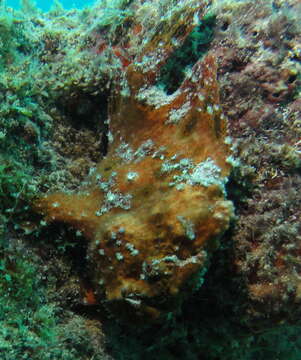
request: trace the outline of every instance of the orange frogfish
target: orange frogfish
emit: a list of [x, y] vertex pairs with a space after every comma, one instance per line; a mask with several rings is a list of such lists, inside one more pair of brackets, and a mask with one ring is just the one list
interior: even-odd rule
[[[233, 213], [232, 202], [226, 199], [225, 185], [231, 168], [229, 161], [230, 151], [227, 139], [227, 125], [220, 106], [215, 59], [209, 55], [199, 61], [187, 72], [185, 80], [173, 94], [167, 95], [162, 88], [156, 86], [156, 74], [172, 50], [166, 46], [182, 24], [178, 22], [167, 34], [161, 29], [160, 36], [153, 36], [118, 78], [110, 96], [109, 111], [109, 150], [107, 156], [101, 160], [90, 176], [88, 184], [73, 193], [49, 193], [36, 200], [33, 206], [49, 222], [59, 221], [69, 224], [82, 233], [87, 242], [87, 256], [92, 286], [96, 301], [104, 303], [114, 312], [120, 314], [131, 314], [144, 319], [157, 319], [168, 312], [198, 284], [207, 267], [210, 254], [217, 247], [219, 240], [228, 227]], [[188, 11], [181, 21], [188, 26], [181, 33], [182, 38], [191, 28], [193, 12]]]

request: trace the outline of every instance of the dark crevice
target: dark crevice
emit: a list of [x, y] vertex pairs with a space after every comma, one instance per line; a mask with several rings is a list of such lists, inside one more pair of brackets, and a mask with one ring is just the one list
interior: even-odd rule
[[208, 13], [200, 22], [187, 37], [182, 46], [174, 51], [174, 52], [162, 68], [160, 74], [157, 84], [158, 87], [163, 87], [167, 94], [173, 94], [179, 87], [184, 79], [187, 68], [191, 68], [208, 50], [213, 39], [214, 35], [214, 30], [216, 23], [216, 16]]
[[223, 22], [223, 24], [221, 26], [221, 30], [224, 31], [228, 30], [229, 26], [230, 25], [228, 21], [227, 21]]
[[106, 155], [108, 151], [108, 127], [107, 123], [108, 113], [108, 93], [94, 95], [87, 93], [83, 93], [79, 91], [76, 95], [66, 100], [65, 98], [57, 104], [59, 109], [62, 114], [75, 130], [79, 130], [87, 129], [91, 131], [95, 134], [100, 134], [101, 139], [99, 149], [99, 153], [102, 155]]
[[94, 96], [89, 94], [78, 92], [76, 95], [68, 99], [63, 99], [63, 101], [59, 102], [58, 106], [61, 111], [66, 117], [70, 119], [74, 128], [79, 129], [86, 128], [94, 131], [98, 130], [102, 130], [103, 126], [104, 120], [107, 116], [107, 95], [101, 94], [103, 95]]
[[105, 122], [102, 134], [101, 143], [101, 152], [103, 156], [106, 156], [108, 152], [109, 142], [109, 129], [108, 124], [109, 123]]

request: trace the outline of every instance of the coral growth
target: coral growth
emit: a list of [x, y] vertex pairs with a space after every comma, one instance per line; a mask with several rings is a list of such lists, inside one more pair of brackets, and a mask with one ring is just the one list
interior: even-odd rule
[[185, 294], [185, 286], [193, 276], [204, 271], [207, 265], [208, 255], [216, 247], [218, 239], [228, 227], [232, 212], [232, 202], [225, 200], [225, 183], [230, 170], [228, 146], [225, 142], [226, 134], [226, 122], [219, 105], [219, 100], [215, 60], [209, 55], [194, 65], [178, 90], [170, 96], [155, 85], [160, 68], [172, 51], [166, 46], [181, 28], [180, 39], [184, 40], [190, 30], [193, 12], [189, 8], [182, 16], [182, 21], [172, 22], [172, 26], [163, 27], [132, 57], [136, 60], [124, 67], [124, 72], [116, 77], [109, 105], [109, 152], [90, 176], [89, 184], [81, 188], [77, 194], [55, 193], [46, 195], [35, 202], [34, 208], [45, 216], [47, 221], [61, 221], [72, 225], [87, 238], [89, 244], [87, 256], [96, 298], [100, 301], [104, 299], [111, 308], [117, 307], [118, 311], [129, 309], [131, 313], [156, 318], [163, 312], [172, 310], [170, 305]]

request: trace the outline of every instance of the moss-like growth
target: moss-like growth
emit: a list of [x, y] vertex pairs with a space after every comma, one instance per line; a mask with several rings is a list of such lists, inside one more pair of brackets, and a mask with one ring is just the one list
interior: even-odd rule
[[13, 61], [13, 49], [16, 45], [16, 28], [14, 27], [13, 18], [12, 16], [6, 13], [0, 12], [0, 45], [1, 43], [0, 52], [0, 63], [2, 66], [7, 64], [8, 63]]
[[30, 250], [25, 248], [16, 241], [14, 243], [5, 236], [2, 231], [0, 235], [0, 345], [1, 360], [13, 360], [17, 359], [24, 360], [38, 360], [42, 359], [71, 360], [90, 358], [97, 360], [103, 359], [100, 350], [94, 349], [82, 318], [74, 316], [71, 321], [66, 314], [65, 324], [59, 319], [59, 309], [47, 299], [49, 290], [52, 285], [49, 278], [46, 286], [41, 271], [38, 258]]
[[28, 201], [33, 196], [34, 188], [29, 185], [30, 177], [29, 173], [26, 173], [24, 169], [20, 164], [14, 163], [7, 161], [2, 161], [0, 164], [0, 195], [1, 199], [0, 208], [0, 214], [6, 215], [8, 219], [12, 216], [16, 216], [17, 213], [23, 212], [24, 208], [20, 209], [20, 205], [26, 201]]

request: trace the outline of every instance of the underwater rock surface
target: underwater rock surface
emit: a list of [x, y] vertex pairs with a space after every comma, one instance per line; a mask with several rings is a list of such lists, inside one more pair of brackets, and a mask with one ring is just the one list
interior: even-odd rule
[[299, 360], [301, 352], [301, 269], [300, 265], [301, 243], [301, 45], [300, 0], [206, 0], [124, 0], [102, 1], [87, 9], [66, 11], [57, 3], [47, 15], [36, 9], [30, 1], [24, 0], [21, 11], [10, 10], [3, 1], [0, 10], [0, 339], [0, 353], [5, 360], [28, 359], [98, 360], [177, 359], [240, 360], [259, 359]]

